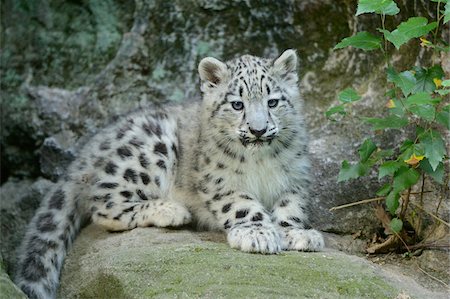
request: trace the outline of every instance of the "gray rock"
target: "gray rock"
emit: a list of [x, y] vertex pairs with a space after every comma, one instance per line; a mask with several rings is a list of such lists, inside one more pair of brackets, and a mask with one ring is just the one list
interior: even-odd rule
[[73, 250], [69, 254], [63, 270], [59, 298], [66, 298], [201, 298], [271, 298], [275, 297], [290, 298], [394, 298], [399, 295], [417, 298], [447, 298], [445, 292], [431, 291], [422, 287], [409, 277], [391, 270], [386, 270], [363, 259], [330, 249], [320, 253], [286, 252], [276, 255], [250, 254], [231, 249], [224, 242], [223, 235], [211, 233], [194, 233], [184, 230], [172, 230], [149, 228], [139, 228], [128, 232], [111, 234], [105, 232], [95, 226], [88, 226], [75, 242]]

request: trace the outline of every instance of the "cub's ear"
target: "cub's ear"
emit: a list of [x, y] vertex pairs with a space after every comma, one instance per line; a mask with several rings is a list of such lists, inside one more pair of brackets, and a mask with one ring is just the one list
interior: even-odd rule
[[215, 87], [219, 85], [225, 81], [228, 77], [228, 70], [226, 64], [215, 58], [211, 57], [206, 57], [200, 61], [198, 68], [199, 74], [202, 81], [202, 86], [207, 85], [204, 87]]
[[283, 78], [290, 74], [294, 74], [296, 78], [297, 76], [297, 55], [295, 50], [289, 49], [285, 51], [278, 57], [278, 58], [274, 60], [273, 65], [273, 73]]

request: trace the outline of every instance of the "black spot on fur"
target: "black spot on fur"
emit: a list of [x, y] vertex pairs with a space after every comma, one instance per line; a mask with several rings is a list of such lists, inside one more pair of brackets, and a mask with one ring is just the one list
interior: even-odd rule
[[136, 192], [139, 197], [143, 200], [148, 200], [148, 198], [144, 192], [142, 190], [138, 189]]
[[247, 217], [246, 216], [248, 215], [249, 211], [248, 209], [243, 209], [245, 210], [240, 210], [236, 211], [236, 217], [235, 215], [236, 219]]
[[281, 207], [285, 207], [291, 202], [289, 200], [285, 199], [286, 200], [282, 200], [279, 205]]
[[155, 154], [159, 154], [163, 155], [167, 157], [168, 155], [167, 147], [166, 146], [164, 143], [159, 142], [155, 144], [154, 148], [154, 152]]
[[166, 170], [167, 169], [164, 161], [163, 160], [159, 160], [156, 164], [158, 164], [156, 165], [162, 169]]
[[213, 196], [212, 200], [217, 201], [221, 200], [223, 196], [222, 194], [218, 193], [217, 193]]
[[95, 161], [93, 165], [95, 165], [93, 166], [99, 168], [103, 166], [105, 162], [105, 158], [101, 157]]
[[257, 212], [251, 219], [251, 221], [259, 221], [263, 220], [263, 214], [259, 212]]
[[225, 204], [222, 209], [222, 213], [226, 213], [230, 211], [232, 204], [230, 203], [226, 204]]
[[133, 193], [129, 191], [125, 190], [126, 191], [122, 191], [121, 190], [120, 195], [128, 199], [132, 197]]
[[142, 147], [144, 144], [144, 142], [136, 137], [133, 137], [129, 142], [129, 144], [133, 146], [138, 149], [142, 148]]
[[98, 212], [95, 214], [99, 217], [104, 218], [108, 218], [108, 215], [100, 212]]
[[[40, 255], [32, 252], [26, 257], [23, 263], [24, 267], [21, 271], [22, 277], [24, 277], [27, 281], [36, 282], [45, 277], [47, 273], [47, 270], [42, 261], [42, 259]], [[32, 298], [38, 298], [36, 297], [29, 297]]]
[[296, 217], [290, 217], [289, 220], [291, 220], [297, 223], [301, 223], [302, 221], [301, 222], [300, 218]]
[[54, 216], [52, 213], [48, 212], [47, 213], [41, 214], [38, 218], [36, 225], [38, 231], [43, 232], [49, 232], [53, 231], [57, 228], [57, 224], [55, 224], [53, 220]]
[[229, 229], [231, 227], [230, 220], [226, 220], [224, 224], [224, 229]]
[[118, 187], [118, 183], [106, 182], [102, 183], [100, 183], [99, 186], [100, 188], [109, 189], [114, 189]]
[[292, 225], [285, 221], [281, 221], [280, 223], [279, 221], [279, 225], [283, 227], [288, 227], [292, 226]]
[[52, 209], [61, 210], [64, 204], [65, 198], [65, 193], [63, 190], [59, 189], [57, 189], [53, 194], [50, 199], [49, 202], [49, 208]]
[[142, 127], [145, 133], [149, 136], [151, 136], [155, 134], [159, 138], [161, 137], [162, 131], [160, 125], [152, 122], [147, 122], [149, 123], [144, 123]]
[[159, 176], [155, 176], [155, 180], [154, 178], [155, 183], [159, 188], [160, 186], [160, 177]]
[[126, 169], [123, 175], [123, 178], [128, 182], [132, 181], [135, 185], [137, 182], [137, 173], [133, 169], [127, 168], [129, 169]]
[[149, 184], [151, 180], [149, 175], [145, 173], [141, 172], [140, 175], [140, 179], [141, 177], [142, 182], [144, 185], [148, 185]]
[[104, 170], [107, 174], [114, 175], [116, 174], [116, 171], [118, 167], [117, 165], [110, 161], [106, 164], [106, 165], [104, 169]]
[[117, 154], [123, 159], [127, 158], [128, 157], [132, 156], [132, 152], [130, 148], [127, 146], [122, 146], [117, 149]]
[[217, 162], [217, 168], [220, 169], [224, 169], [225, 167], [225, 165], [224, 164], [219, 162], [218, 164]]
[[150, 164], [150, 162], [146, 156], [145, 153], [141, 153], [139, 156], [139, 160], [140, 164], [143, 168], [147, 169], [147, 168]]
[[174, 144], [173, 143], [171, 148], [174, 153], [176, 158], [178, 159], [178, 150], [176, 145]]
[[102, 141], [104, 142], [100, 143], [99, 148], [100, 150], [105, 151], [110, 149], [111, 147], [111, 143], [108, 141]]
[[105, 204], [106, 209], [110, 209], [115, 206], [115, 203], [112, 201], [108, 201], [110, 202], [107, 202], [106, 206]]
[[241, 194], [241, 195], [238, 196], [244, 199], [251, 200], [253, 200], [253, 198], [245, 194]]
[[217, 179], [216, 179], [214, 183], [217, 185], [221, 183], [223, 180], [223, 178], [219, 178]]

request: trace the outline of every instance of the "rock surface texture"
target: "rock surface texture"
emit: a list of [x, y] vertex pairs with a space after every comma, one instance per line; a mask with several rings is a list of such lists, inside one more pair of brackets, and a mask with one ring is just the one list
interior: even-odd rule
[[[333, 51], [334, 44], [357, 31], [379, 28], [379, 19], [369, 14], [354, 18], [357, 1], [308, 0], [250, 1], [189, 0], [169, 1], [136, 0], [132, 1], [51, 1], [5, 0], [0, 7], [1, 16], [0, 89], [2, 95], [1, 124], [1, 182], [0, 193], [1, 251], [6, 271], [14, 272], [15, 251], [24, 233], [24, 227], [45, 192], [64, 172], [68, 164], [76, 158], [80, 146], [101, 127], [119, 116], [137, 108], [157, 103], [188, 101], [199, 99], [197, 65], [202, 57], [211, 56], [226, 60], [246, 53], [274, 58], [286, 48], [295, 48], [301, 58], [300, 69], [301, 86], [305, 102], [307, 124], [311, 135], [314, 217], [315, 226], [324, 231], [342, 235], [355, 234], [367, 238], [379, 230], [380, 225], [371, 205], [362, 205], [330, 213], [330, 207], [373, 197], [380, 184], [376, 179], [365, 178], [347, 183], [335, 183], [342, 159], [357, 158], [356, 151], [366, 133], [385, 145], [393, 142], [391, 134], [376, 135], [365, 126], [352, 120], [336, 123], [325, 120], [324, 111], [337, 102], [336, 95], [340, 90], [353, 86], [365, 99], [355, 106], [353, 113], [374, 116], [373, 109], [384, 105], [382, 84], [384, 78], [382, 57], [351, 49]], [[67, 298], [93, 298], [100, 294], [102, 283], [116, 287], [103, 289], [103, 297], [139, 298], [142, 294], [161, 296], [165, 293], [183, 296], [184, 290], [193, 296], [213, 297], [238, 290], [244, 291], [251, 283], [257, 270], [266, 273], [246, 295], [257, 298], [257, 291], [265, 291], [267, 295], [294, 297], [313, 294], [314, 287], [323, 291], [323, 298], [363, 297], [372, 292], [391, 299], [403, 290], [377, 274], [375, 268], [353, 257], [330, 251], [323, 254], [292, 253], [273, 256], [246, 255], [230, 250], [223, 244], [201, 242], [208, 234], [194, 234], [178, 231], [174, 233], [144, 230], [114, 235], [98, 233], [91, 229], [82, 235], [68, 261], [60, 295]], [[398, 0], [401, 15], [387, 20], [387, 26], [399, 23], [400, 19], [415, 15], [434, 18], [435, 7], [432, 1], [424, 0], [412, 1]], [[393, 59], [397, 65], [414, 65], [416, 58], [428, 59], [417, 45], [402, 46], [399, 56]], [[188, 289], [183, 274], [176, 272], [177, 266], [187, 271], [211, 264], [216, 270], [198, 277], [192, 288]], [[352, 241], [347, 245], [335, 245], [353, 252], [363, 249], [362, 241]], [[439, 216], [448, 220], [449, 201], [443, 201]], [[316, 286], [316, 277], [308, 276], [310, 271], [319, 277], [327, 277], [327, 284]], [[435, 191], [426, 202], [438, 201], [443, 192]], [[214, 282], [216, 271], [229, 278]], [[365, 286], [367, 290], [347, 284], [346, 279]], [[283, 286], [270, 293], [276, 282]], [[331, 263], [342, 272], [325, 267]], [[255, 266], [250, 265], [246, 260], [255, 260]], [[361, 271], [361, 278], [351, 271]], [[448, 229], [443, 236], [448, 238]], [[348, 263], [356, 268], [347, 268]]]
[[69, 254], [63, 272], [59, 298], [66, 298], [395, 298], [400, 294], [414, 298], [447, 298], [445, 293], [426, 290], [410, 278], [393, 271], [387, 271], [361, 258], [330, 249], [320, 253], [286, 252], [276, 255], [249, 254], [230, 249], [224, 242], [223, 234], [209, 233], [193, 233], [187, 230], [171, 230], [150, 228], [138, 229], [128, 232], [111, 234], [104, 232], [98, 227], [92, 225], [85, 229], [75, 243], [73, 251]]

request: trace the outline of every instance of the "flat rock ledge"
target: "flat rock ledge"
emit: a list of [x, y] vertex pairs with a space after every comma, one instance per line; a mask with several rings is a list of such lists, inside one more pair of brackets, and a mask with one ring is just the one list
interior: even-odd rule
[[251, 298], [411, 298], [447, 298], [447, 294], [435, 293], [421, 287], [410, 278], [397, 273], [388, 272], [361, 258], [330, 249], [320, 253], [286, 252], [276, 255], [248, 254], [229, 248], [223, 235], [218, 233], [150, 228], [142, 228], [120, 233], [109, 233], [94, 225], [89, 225], [79, 236], [68, 256], [62, 273], [61, 286], [58, 298]]

